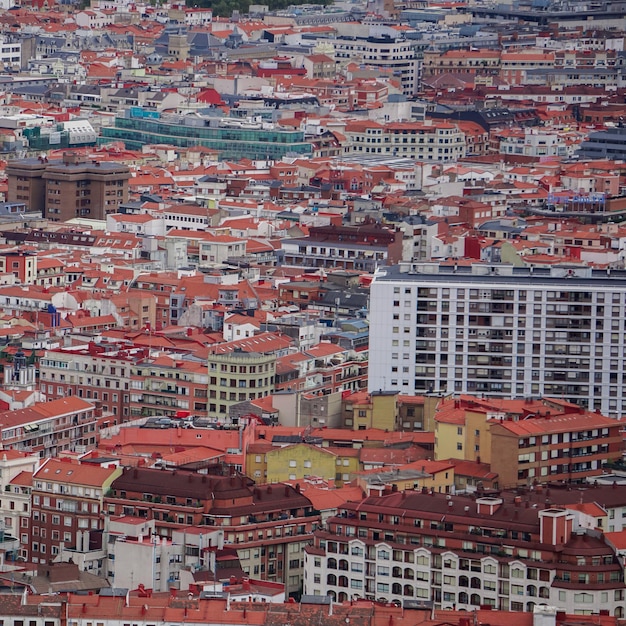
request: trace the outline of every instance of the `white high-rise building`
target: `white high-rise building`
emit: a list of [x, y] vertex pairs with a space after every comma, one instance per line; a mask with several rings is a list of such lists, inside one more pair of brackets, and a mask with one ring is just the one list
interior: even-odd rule
[[507, 265], [406, 263], [378, 270], [371, 287], [369, 390], [399, 391], [404, 394], [438, 393], [442, 394], [463, 393], [510, 397], [550, 396], [565, 399], [616, 418], [626, 412], [626, 342], [624, 324], [626, 316], [626, 272], [593, 270], [576, 266], [560, 266], [547, 269], [517, 268]]

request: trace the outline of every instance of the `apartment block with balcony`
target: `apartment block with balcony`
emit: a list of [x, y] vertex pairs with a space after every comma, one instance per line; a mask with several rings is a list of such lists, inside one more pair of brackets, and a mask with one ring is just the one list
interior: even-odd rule
[[329, 226], [311, 227], [307, 238], [283, 240], [282, 245], [284, 257], [284, 264], [317, 268], [337, 268], [351, 270], [373, 271], [378, 265], [386, 263], [398, 263], [402, 258], [402, 233], [380, 227], [376, 225], [366, 225], [361, 227], [341, 226]]
[[406, 157], [421, 161], [434, 161], [453, 162], [465, 156], [466, 146], [465, 134], [456, 126], [447, 122], [429, 120], [422, 122], [392, 122], [381, 124], [374, 121], [356, 121], [346, 124], [345, 131], [348, 141], [344, 153], [352, 155], [390, 155], [396, 157]]
[[571, 613], [588, 614], [601, 606], [615, 616], [624, 616], [624, 569], [614, 550], [599, 533], [573, 533], [573, 515], [565, 509], [552, 506], [543, 493], [524, 498], [517, 496], [506, 500], [502, 497], [484, 496], [476, 499], [424, 491], [398, 492], [344, 505], [337, 516], [328, 520], [327, 528], [315, 532], [314, 544], [306, 549], [304, 591], [311, 595], [329, 595], [338, 602], [361, 598], [400, 603], [415, 601], [432, 602], [434, 608], [472, 610], [487, 606], [500, 610], [532, 612], [540, 604], [558, 606]]
[[[5, 449], [2, 453], [0, 461], [0, 527], [3, 531], [6, 543], [0, 542], [0, 552], [4, 552], [4, 560], [8, 561], [24, 555], [20, 550], [19, 543], [28, 544], [28, 530], [31, 511], [31, 496], [32, 474], [40, 461], [39, 456], [28, 453]], [[14, 546], [7, 541], [9, 537], [16, 542]]]
[[280, 484], [255, 486], [251, 479], [239, 475], [195, 474], [191, 472], [128, 468], [113, 482], [105, 503], [108, 514], [116, 516], [134, 516], [154, 521], [154, 530], [159, 536], [171, 539], [177, 531], [189, 526], [206, 528], [208, 534], [219, 529], [224, 530], [224, 544], [237, 550], [242, 568], [246, 574], [267, 580], [286, 583], [286, 593], [295, 593], [301, 590], [304, 547], [309, 543], [311, 533], [319, 521], [319, 516], [314, 510], [309, 500], [300, 493], [299, 488]]
[[626, 308], [626, 272], [564, 266], [543, 269], [481, 264], [461, 267], [451, 262], [446, 264], [428, 263], [402, 264], [380, 270], [375, 276], [371, 289], [369, 390], [397, 390], [404, 394], [419, 394], [423, 392], [485, 394], [503, 397], [524, 398], [541, 396], [558, 397], [614, 418], [625, 412], [626, 346], [624, 323]]
[[104, 219], [108, 213], [117, 213], [120, 205], [128, 202], [128, 181], [131, 172], [126, 165], [106, 162], [86, 162], [77, 154], [68, 152], [60, 159], [50, 161], [46, 158], [30, 158], [12, 161], [7, 168], [9, 190], [8, 194], [12, 201], [24, 201], [32, 211], [42, 211], [44, 217], [52, 221], [64, 221], [77, 217], [86, 217], [92, 219]]
[[621, 458], [623, 448], [619, 421], [586, 410], [558, 399], [544, 398], [532, 400], [489, 399], [465, 395], [457, 398], [448, 398], [440, 401], [435, 412], [435, 457], [440, 460], [456, 458], [478, 463], [487, 463], [499, 479], [499, 485], [509, 488], [547, 482], [569, 484], [592, 480], [602, 474], [605, 462]]
[[130, 415], [134, 417], [163, 415], [172, 417], [178, 410], [189, 410], [195, 415], [207, 416], [207, 384], [209, 380], [204, 363], [186, 360], [179, 356], [174, 355], [140, 360], [131, 367]]
[[2, 412], [0, 429], [4, 448], [34, 453], [44, 458], [56, 456], [64, 450], [83, 451], [89, 446], [95, 446], [97, 429], [110, 418], [103, 413], [101, 408], [87, 401], [77, 397], [69, 397], [45, 402], [37, 403], [27, 408]]
[[109, 488], [114, 479], [122, 473], [122, 469], [114, 466], [104, 467], [88, 463], [79, 463], [70, 459], [47, 459], [33, 475], [32, 502], [32, 513], [29, 537], [27, 559], [35, 563], [48, 563], [54, 561], [63, 548], [66, 552], [76, 553], [76, 559], [80, 560], [79, 556], [102, 547], [102, 532], [104, 528], [103, 503], [104, 494]]
[[338, 37], [331, 41], [334, 48], [334, 55], [337, 62], [356, 62], [360, 64], [376, 67], [382, 71], [386, 71], [400, 79], [402, 91], [406, 96], [412, 96], [421, 88], [422, 60], [421, 45], [417, 42], [398, 37], [382, 36], [384, 37]]
[[[264, 397], [272, 393], [275, 389], [276, 355], [272, 353], [265, 354], [260, 352], [248, 352], [238, 349], [231, 352], [219, 353], [213, 353], [208, 356], [208, 418], [216, 418], [222, 422], [231, 422], [230, 408], [239, 403]], [[246, 341], [255, 342], [255, 338], [250, 338]]]
[[58, 399], [73, 396], [92, 402], [97, 402], [104, 412], [112, 414], [112, 422], [126, 420], [130, 415], [130, 382], [133, 363], [145, 356], [146, 352], [141, 348], [126, 347], [113, 345], [105, 346], [90, 342], [89, 344], [47, 351], [40, 362], [40, 389], [50, 399]]

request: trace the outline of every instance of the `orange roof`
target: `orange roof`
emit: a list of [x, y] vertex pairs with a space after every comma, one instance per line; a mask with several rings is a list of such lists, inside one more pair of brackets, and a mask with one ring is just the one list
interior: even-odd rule
[[23, 486], [29, 487], [32, 486], [32, 480], [33, 474], [32, 472], [22, 471], [10, 481], [10, 485]]
[[38, 479], [57, 482], [100, 487], [119, 469], [115, 467], [107, 468], [88, 463], [77, 463], [63, 459], [53, 459], [51, 458], [46, 460], [40, 468], [34, 473], [33, 478]]
[[498, 421], [497, 424], [513, 434], [520, 436], [527, 436], [549, 434], [607, 427], [618, 427], [619, 423], [610, 418], [590, 412], [558, 415], [553, 417], [538, 417], [517, 421]]

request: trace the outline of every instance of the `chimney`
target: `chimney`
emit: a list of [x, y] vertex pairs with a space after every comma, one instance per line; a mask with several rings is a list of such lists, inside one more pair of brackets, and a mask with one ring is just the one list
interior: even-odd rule
[[480, 515], [487, 515], [491, 516], [500, 508], [503, 502], [502, 498], [490, 497], [484, 497], [480, 498], [477, 498], [476, 502], [477, 506], [477, 513]]
[[540, 542], [555, 546], [559, 546], [568, 542], [572, 534], [573, 524], [573, 515], [562, 509], [547, 508], [539, 511], [540, 533]]
[[556, 626], [557, 620], [557, 608], [555, 607], [540, 604], [535, 606], [533, 610], [533, 626]]

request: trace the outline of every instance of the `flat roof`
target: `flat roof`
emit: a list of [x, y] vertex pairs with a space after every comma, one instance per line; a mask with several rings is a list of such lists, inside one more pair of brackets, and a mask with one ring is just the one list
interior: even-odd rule
[[607, 287], [626, 290], [626, 270], [593, 270], [589, 268], [559, 266], [548, 268], [521, 268], [504, 265], [441, 265], [434, 264], [401, 264], [382, 268], [375, 274], [374, 282], [413, 282], [440, 284], [458, 283], [464, 285], [509, 285], [516, 286], [523, 285], [529, 288], [540, 288], [547, 287], [571, 290], [597, 289]]

